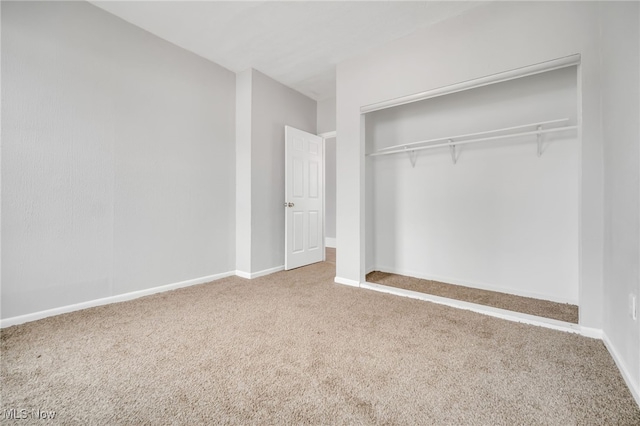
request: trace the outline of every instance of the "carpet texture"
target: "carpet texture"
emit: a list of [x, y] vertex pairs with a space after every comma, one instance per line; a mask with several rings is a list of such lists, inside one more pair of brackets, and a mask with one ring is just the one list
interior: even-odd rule
[[[55, 419], [45, 424], [245, 424], [314, 424], [489, 425], [540, 424], [551, 425], [594, 424], [640, 425], [640, 411], [601, 341], [547, 329], [515, 323], [431, 303], [333, 284], [334, 264], [325, 262], [252, 280], [232, 277], [209, 283], [6, 328], [1, 331], [1, 410], [55, 410]], [[33, 419], [15, 424], [44, 423]]]
[[451, 284], [377, 271], [366, 274], [368, 282], [430, 294], [434, 295], [508, 310], [578, 324], [578, 306], [525, 297]]

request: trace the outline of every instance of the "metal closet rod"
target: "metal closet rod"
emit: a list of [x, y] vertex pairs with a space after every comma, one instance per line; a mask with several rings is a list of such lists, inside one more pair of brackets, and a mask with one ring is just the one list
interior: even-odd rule
[[[541, 122], [481, 132], [463, 135], [421, 141], [385, 148], [373, 153], [367, 155], [372, 156], [377, 156], [428, 149], [442, 147], [460, 145], [472, 143], [503, 139], [515, 137], [544, 134], [553, 132], [570, 130], [579, 128], [576, 126], [565, 126], [547, 129], [540, 128], [541, 126], [551, 124], [557, 124], [570, 121], [567, 119], [560, 119], [545, 122]], [[456, 139], [482, 135], [520, 129], [528, 127], [537, 127], [537, 129], [532, 131], [510, 133], [503, 135], [498, 135], [462, 140], [454, 140]], [[430, 143], [432, 145], [418, 146], [415, 145]], [[442, 143], [433, 143], [433, 142], [447, 141]]]

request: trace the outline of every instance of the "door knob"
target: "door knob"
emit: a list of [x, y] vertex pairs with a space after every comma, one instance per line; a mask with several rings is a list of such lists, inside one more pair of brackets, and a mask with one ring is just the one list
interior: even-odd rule
[[286, 207], [294, 207], [294, 203], [289, 203], [285, 202], [284, 205]]

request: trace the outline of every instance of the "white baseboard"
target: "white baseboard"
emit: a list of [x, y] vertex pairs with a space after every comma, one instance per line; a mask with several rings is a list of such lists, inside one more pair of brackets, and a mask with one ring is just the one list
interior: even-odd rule
[[519, 296], [551, 301], [559, 303], [565, 303], [577, 305], [579, 301], [539, 293], [524, 291], [516, 289], [497, 286], [481, 282], [468, 281], [454, 278], [428, 274], [393, 267], [381, 266], [377, 266], [373, 269], [382, 272], [397, 274], [421, 279], [430, 280], [491, 291], [500, 292]]
[[600, 339], [603, 335], [601, 330], [585, 327], [575, 324], [552, 319], [543, 318], [527, 314], [515, 312], [478, 304], [427, 294], [399, 288], [381, 285], [374, 283], [366, 282], [359, 285], [363, 288], [394, 295], [412, 298], [470, 311], [494, 317], [516, 322], [562, 331], [579, 334], [589, 337]]
[[355, 280], [348, 279], [336, 276], [334, 279], [334, 282], [345, 285], [356, 287], [360, 287], [360, 282]]
[[637, 404], [640, 406], [640, 383], [633, 379], [626, 366], [622, 361], [622, 359], [617, 351], [609, 339], [605, 332], [603, 334], [602, 339], [607, 349], [611, 355], [630, 391]]
[[252, 273], [236, 270], [234, 274], [242, 278], [248, 279], [252, 279], [272, 274], [284, 270], [284, 265], [283, 265], [267, 269], [260, 271]]
[[0, 320], [0, 328], [4, 328], [53, 316], [108, 304], [126, 301], [157, 293], [164, 292], [181, 288], [209, 282], [235, 275], [234, 271], [201, 277], [176, 283], [159, 286], [151, 288], [107, 297], [65, 306]]
[[325, 247], [332, 248], [336, 248], [336, 238], [325, 237]]
[[580, 330], [581, 330], [580, 334], [586, 337], [602, 340], [603, 336], [603, 330], [590, 327], [582, 326], [580, 326]]

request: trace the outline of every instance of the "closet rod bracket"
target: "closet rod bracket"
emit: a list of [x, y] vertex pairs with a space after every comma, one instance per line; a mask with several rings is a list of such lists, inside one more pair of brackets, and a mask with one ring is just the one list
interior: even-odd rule
[[451, 139], [448, 140], [448, 141], [450, 145], [449, 145], [452, 161], [454, 165], [457, 163], [456, 145], [453, 144], [453, 140]]
[[[407, 150], [407, 154], [409, 155], [409, 159], [413, 169], [415, 166], [417, 158], [417, 152], [414, 150]], [[405, 149], [407, 149], [406, 146]]]
[[[537, 133], [537, 156], [540, 157], [541, 157], [542, 153], [542, 140], [543, 136], [541, 133]], [[538, 127], [537, 125], [537, 130], [540, 131], [542, 130], [542, 126], [540, 124]]]

